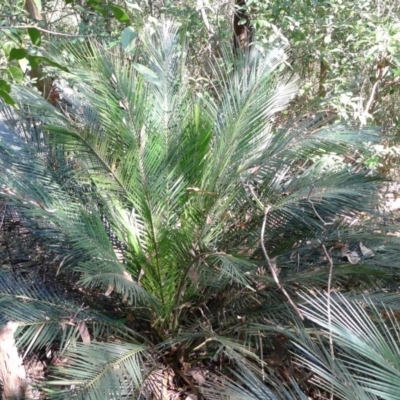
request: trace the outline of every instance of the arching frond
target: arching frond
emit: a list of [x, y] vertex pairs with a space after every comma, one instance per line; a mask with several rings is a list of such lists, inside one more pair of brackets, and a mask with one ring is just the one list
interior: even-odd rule
[[[327, 297], [323, 295], [304, 295], [306, 302], [303, 308], [304, 315], [321, 328], [321, 332], [316, 332], [317, 340], [316, 344], [304, 334], [297, 345], [302, 351], [300, 362], [312, 370], [316, 375], [315, 381], [325, 389], [333, 392], [338, 398], [395, 399], [399, 390], [400, 380], [400, 352], [399, 341], [400, 327], [395, 315], [390, 309], [386, 309], [383, 315], [370, 300], [356, 301], [349, 302], [342, 294], [337, 294], [330, 299], [330, 313], [327, 307]], [[332, 337], [335, 353], [333, 356], [327, 347], [328, 337]]]
[[[108, 343], [98, 342], [89, 344], [82, 344], [78, 343], [62, 354], [64, 366], [54, 367], [50, 373], [52, 378], [46, 385], [47, 396], [51, 399], [89, 399], [94, 400], [103, 398], [116, 399], [138, 395], [143, 382], [143, 369], [142, 364], [146, 358], [145, 346], [123, 343]], [[58, 387], [67, 387], [60, 391], [53, 391]]]

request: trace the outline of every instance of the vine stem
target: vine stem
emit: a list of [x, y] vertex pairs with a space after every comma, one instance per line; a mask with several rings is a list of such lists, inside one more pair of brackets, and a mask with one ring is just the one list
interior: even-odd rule
[[293, 308], [299, 317], [302, 321], [305, 319], [303, 314], [293, 301], [285, 289], [280, 282], [275, 268], [272, 263], [265, 246], [264, 241], [265, 230], [268, 214], [272, 206], [269, 206], [264, 208], [264, 215], [262, 227], [261, 232], [261, 245], [263, 252], [271, 273], [276, 284], [281, 291], [287, 299], [289, 303]]
[[[332, 332], [332, 326], [331, 303], [331, 290], [333, 270], [333, 262], [332, 258], [327, 250], [325, 244], [321, 243], [323, 249], [329, 263], [329, 270], [327, 290], [327, 316], [328, 320], [329, 338], [329, 345], [331, 357], [332, 364], [334, 364], [335, 357], [334, 350]], [[331, 392], [331, 400], [333, 400], [333, 386]]]

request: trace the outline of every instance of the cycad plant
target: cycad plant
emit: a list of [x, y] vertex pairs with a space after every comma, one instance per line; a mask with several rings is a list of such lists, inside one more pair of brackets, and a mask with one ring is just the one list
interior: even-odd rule
[[[306, 330], [302, 326], [292, 337], [299, 354], [297, 362], [311, 371], [316, 384], [339, 399], [369, 399], [374, 400], [383, 399], [388, 400], [398, 398], [400, 387], [400, 357], [399, 338], [400, 328], [398, 320], [399, 298], [398, 294], [378, 293], [368, 296], [356, 296], [348, 299], [340, 294], [334, 294], [330, 300], [331, 306], [330, 315], [326, 313], [328, 300], [327, 296], [320, 293], [303, 295], [307, 303], [303, 307], [304, 315], [315, 324], [313, 329]], [[332, 346], [330, 352], [328, 340]]]
[[[367, 222], [376, 198], [375, 176], [346, 158], [377, 138], [375, 131], [351, 129], [339, 124], [328, 124], [318, 116], [282, 127], [274, 117], [285, 108], [296, 92], [296, 83], [284, 77], [285, 49], [275, 48], [265, 54], [254, 50], [239, 59], [216, 60], [210, 68], [212, 91], [193, 85], [186, 68], [186, 47], [176, 25], [164, 20], [156, 32], [147, 32], [128, 53], [91, 42], [74, 48], [65, 44], [59, 62], [67, 64], [70, 72], [61, 77], [70, 87], [61, 92], [57, 108], [28, 88], [15, 88], [13, 94], [20, 104], [19, 112], [2, 111], [14, 133], [3, 129], [0, 142], [1, 196], [4, 213], [4, 239], [15, 255], [17, 243], [25, 245], [28, 255], [1, 272], [0, 287], [3, 319], [19, 322], [19, 345], [28, 354], [50, 354], [52, 364], [42, 388], [48, 398], [112, 399], [127, 398], [172, 398], [172, 390], [213, 398], [241, 398], [245, 385], [251, 386], [261, 372], [263, 382], [253, 398], [296, 398], [304, 396], [294, 378], [275, 373], [270, 354], [279, 350], [280, 333], [304, 316], [299, 306], [298, 290], [328, 284], [329, 264], [337, 256], [338, 242], [355, 247], [362, 239], [371, 254], [360, 253], [356, 265], [345, 261], [331, 273], [333, 284], [345, 286], [354, 281], [364, 289], [371, 279], [385, 279], [386, 267], [392, 267], [389, 245], [375, 235], [369, 243], [355, 218]], [[386, 261], [370, 256], [378, 246]]]

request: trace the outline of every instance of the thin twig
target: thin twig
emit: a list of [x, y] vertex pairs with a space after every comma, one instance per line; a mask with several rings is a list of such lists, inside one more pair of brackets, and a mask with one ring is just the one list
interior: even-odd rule
[[209, 37], [213, 37], [214, 35], [214, 30], [211, 25], [208, 19], [208, 17], [206, 13], [204, 3], [203, 5], [203, 0], [197, 0], [197, 7], [201, 14], [203, 21], [208, 33]]
[[212, 338], [207, 338], [206, 340], [192, 350], [194, 352], [198, 350], [206, 344], [211, 341], [215, 339]]
[[314, 188], [314, 183], [311, 187], [310, 191], [307, 197], [307, 201], [310, 203], [314, 212], [318, 218], [323, 224], [324, 225], [330, 225], [333, 223], [328, 223], [323, 220], [323, 219], [318, 213], [315, 208], [314, 204], [310, 198], [312, 192]]
[[363, 113], [363, 117], [366, 121], [366, 119], [369, 114], [369, 110], [371, 107], [375, 94], [377, 87], [380, 82], [379, 78], [374, 84], [371, 91], [370, 97]]
[[4, 205], [0, 211], [1, 211], [5, 210], [4, 211], [2, 214], [2, 219], [0, 223], [0, 230], [3, 226], [6, 214], [7, 202], [8, 202], [7, 200], [4, 204]]
[[320, 216], [316, 210], [314, 205], [312, 201], [310, 200], [307, 201], [311, 204], [311, 205], [313, 209], [314, 212], [318, 218], [323, 224], [324, 225], [328, 225], [333, 223], [328, 223], [323, 220], [321, 216]]
[[[331, 290], [333, 270], [333, 262], [332, 258], [324, 245], [321, 241], [321, 245], [324, 251], [326, 257], [329, 262], [329, 273], [328, 277], [327, 296], [327, 316], [328, 320], [329, 338], [329, 344], [332, 364], [334, 364], [335, 357], [334, 350], [332, 334], [332, 327], [331, 304]], [[331, 400], [333, 400], [333, 388], [332, 386], [331, 395]]]
[[261, 232], [261, 246], [266, 260], [274, 280], [278, 287], [287, 299], [290, 304], [296, 312], [300, 319], [303, 320], [305, 319], [303, 315], [300, 310], [292, 300], [287, 292], [280, 282], [275, 268], [272, 263], [268, 255], [264, 242], [264, 237], [266, 224], [268, 213], [271, 207], [269, 206], [264, 208], [265, 209], [262, 227]]
[[384, 67], [386, 68], [379, 68], [377, 77], [370, 94], [370, 97], [363, 113], [363, 117], [366, 119], [369, 114], [369, 110], [370, 110], [375, 97], [376, 92], [379, 84], [388, 71], [389, 67]]
[[80, 37], [85, 38], [90, 37], [94, 37], [94, 35], [88, 35], [70, 34], [52, 31], [36, 26], [22, 25], [18, 25], [16, 26], [0, 26], [0, 30], [9, 29], [22, 29], [35, 28], [39, 31], [53, 35], [57, 36], [72, 37], [78, 38]]
[[262, 381], [265, 381], [264, 361], [263, 353], [263, 349], [262, 336], [260, 331], [259, 330], [259, 334], [260, 350], [260, 358], [261, 362], [262, 376]]

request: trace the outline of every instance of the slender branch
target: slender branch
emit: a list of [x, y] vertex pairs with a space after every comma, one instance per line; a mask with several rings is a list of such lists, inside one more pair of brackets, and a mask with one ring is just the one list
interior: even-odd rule
[[1, 210], [0, 211], [2, 211], [2, 219], [0, 223], [0, 230], [3, 226], [6, 214], [7, 204], [8, 201], [6, 200], [3, 204], [3, 206]]
[[363, 118], [364, 116], [365, 120], [368, 115], [375, 97], [376, 92], [379, 84], [388, 71], [389, 67], [384, 67], [386, 68], [379, 68], [378, 71], [377, 78], [372, 88], [369, 100], [368, 100], [367, 104], [363, 113]]
[[264, 361], [263, 352], [263, 348], [262, 335], [260, 330], [258, 333], [260, 349], [260, 358], [261, 362], [262, 376], [262, 381], [265, 381]]
[[194, 352], [198, 350], [206, 344], [211, 341], [215, 339], [212, 338], [207, 338], [206, 340], [192, 350]]
[[203, 0], [198, 0], [197, 2], [197, 6], [200, 11], [204, 24], [208, 32], [209, 37], [212, 37], [214, 34], [214, 30], [210, 24], [208, 17], [206, 13], [204, 3], [203, 5]]
[[287, 292], [280, 282], [275, 268], [272, 263], [268, 255], [264, 242], [264, 237], [266, 224], [268, 213], [271, 207], [272, 206], [267, 206], [269, 207], [265, 207], [263, 222], [261, 232], [261, 246], [266, 260], [274, 280], [278, 287], [287, 299], [290, 304], [296, 312], [300, 319], [303, 320], [305, 319], [303, 315], [300, 310], [292, 300]]
[[23, 29], [34, 28], [42, 32], [57, 36], [70, 37], [76, 37], [74, 38], [83, 37], [94, 37], [94, 35], [88, 35], [72, 34], [57, 32], [48, 30], [37, 26], [18, 25], [16, 26], [0, 26], [0, 30], [9, 29]]
[[[332, 332], [331, 297], [331, 292], [333, 269], [333, 262], [332, 258], [327, 250], [325, 244], [324, 246], [324, 241], [318, 240], [322, 248], [329, 263], [329, 270], [327, 288], [327, 316], [328, 320], [329, 340], [329, 345], [331, 357], [331, 362], [332, 372], [334, 369], [334, 361], [335, 357], [334, 350]], [[321, 220], [324, 225], [329, 225], [321, 217], [317, 212], [312, 201], [309, 199], [313, 186], [312, 187], [308, 196], [307, 199], [310, 203], [317, 217]], [[331, 400], [335, 399], [334, 398], [333, 389], [333, 385], [332, 383], [331, 392]], [[326, 230], [324, 235], [326, 238], [327, 232]]]
[[364, 113], [363, 111], [363, 115], [366, 119], [366, 117], [369, 113], [369, 110], [372, 104], [378, 84], [380, 83], [380, 82], [379, 78], [374, 84], [371, 91], [370, 97], [365, 108]]
[[310, 196], [314, 188], [314, 185], [312, 185], [309, 193], [307, 197], [307, 201], [310, 203], [315, 214], [318, 218], [323, 224], [324, 225], [331, 225], [332, 223], [325, 222], [321, 216], [318, 213], [315, 208], [314, 204], [312, 200], [310, 200]]
[[[328, 320], [329, 338], [329, 344], [332, 364], [334, 364], [335, 357], [333, 344], [332, 331], [332, 326], [331, 303], [331, 290], [333, 270], [333, 262], [332, 258], [326, 248], [324, 244], [320, 242], [329, 263], [329, 273], [328, 277], [327, 296], [327, 316]], [[333, 388], [332, 386], [331, 395], [331, 400], [333, 400]]]
[[214, 38], [215, 34], [214, 30], [209, 21], [205, 8], [203, 1], [204, 0], [197, 0], [197, 6], [200, 11], [203, 21], [208, 33], [208, 39], [209, 37], [208, 43], [206, 47], [211, 55], [212, 52], [212, 39]]
[[333, 223], [328, 223], [324, 221], [320, 215], [318, 213], [315, 208], [314, 203], [310, 200], [307, 201], [311, 204], [311, 205], [314, 212], [318, 218], [323, 224], [324, 225], [332, 224]]
[[[72, 16], [73, 18], [76, 14], [72, 12], [61, 16], [60, 18], [53, 20], [52, 21], [47, 23], [49, 25], [54, 25], [59, 22], [63, 20], [64, 19], [68, 18]], [[49, 14], [54, 12], [50, 11], [46, 13]], [[44, 14], [42, 11], [42, 15]]]

